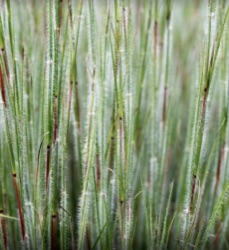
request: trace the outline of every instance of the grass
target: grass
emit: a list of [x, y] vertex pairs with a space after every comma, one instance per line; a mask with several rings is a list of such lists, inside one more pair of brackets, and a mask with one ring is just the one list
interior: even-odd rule
[[200, 1], [157, 0], [153, 1], [127, 0], [100, 1], [86, 0], [73, 1], [69, 0], [15, 1], [5, 0], [0, 5], [0, 207], [0, 249], [196, 249], [229, 249], [229, 176], [228, 167], [229, 127], [228, 123], [229, 105], [228, 101], [229, 79], [229, 7], [227, 1], [204, 0]]

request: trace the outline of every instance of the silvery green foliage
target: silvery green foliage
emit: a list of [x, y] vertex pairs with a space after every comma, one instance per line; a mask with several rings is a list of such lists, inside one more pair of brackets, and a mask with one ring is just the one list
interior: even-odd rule
[[0, 198], [0, 249], [7, 249], [215, 249], [227, 249], [229, 232], [228, 197], [228, 142], [229, 128], [228, 124], [229, 44], [229, 9], [227, 1], [186, 1], [90, 0], [69, 0], [13, 1], [7, 0], [0, 3]]

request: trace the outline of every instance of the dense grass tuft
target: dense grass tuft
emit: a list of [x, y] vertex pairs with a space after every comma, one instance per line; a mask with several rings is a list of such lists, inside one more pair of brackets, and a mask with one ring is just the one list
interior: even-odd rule
[[229, 6], [227, 1], [199, 0], [192, 1], [164, 0], [145, 1], [137, 0], [61, 0], [13, 1], [1, 1], [0, 10], [0, 244], [0, 249], [191, 249], [229, 249], [229, 156], [229, 126], [228, 121], [229, 105]]

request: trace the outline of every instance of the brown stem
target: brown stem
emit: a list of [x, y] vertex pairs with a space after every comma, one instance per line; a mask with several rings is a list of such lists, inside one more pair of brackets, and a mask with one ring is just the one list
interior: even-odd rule
[[123, 209], [123, 200], [120, 200], [120, 219], [121, 227], [120, 228], [122, 241], [124, 238], [124, 233], [123, 222], [124, 218]]
[[71, 6], [72, 8], [70, 0], [68, 0], [68, 8], [70, 21], [71, 28], [73, 24], [72, 19], [72, 10]]
[[190, 209], [190, 213], [192, 211], [193, 207], [194, 196], [196, 183], [196, 176], [194, 173], [192, 187], [191, 194], [191, 198]]
[[6, 100], [5, 87], [4, 80], [1, 67], [0, 68], [0, 84], [2, 97], [5, 108], [6, 106]]
[[106, 28], [105, 31], [107, 37], [109, 29], [110, 15], [110, 10], [108, 10], [107, 19]]
[[[168, 5], [167, 12], [166, 16], [167, 26], [169, 26], [169, 24], [171, 16], [171, 11], [169, 7]], [[169, 1], [168, 0], [168, 2], [169, 2]]]
[[96, 184], [98, 189], [100, 185], [100, 174], [101, 176], [100, 171], [100, 166], [99, 155], [97, 152], [96, 157]]
[[200, 125], [200, 129], [202, 129], [204, 121], [206, 109], [207, 95], [207, 87], [204, 88], [204, 93], [202, 107], [201, 120]]
[[23, 63], [24, 63], [25, 58], [25, 54], [24, 47], [22, 45], [21, 51], [21, 55]]
[[221, 231], [222, 226], [222, 222], [220, 220], [219, 223], [214, 239], [214, 249], [217, 249], [217, 245], [219, 237], [219, 235]]
[[90, 240], [89, 229], [87, 225], [86, 232], [86, 242], [87, 250], [90, 250], [91, 249], [91, 245]]
[[46, 161], [46, 188], [47, 190], [49, 176], [50, 168], [50, 145], [47, 146]]
[[[6, 230], [5, 221], [3, 217], [1, 218], [0, 219], [1, 221], [2, 233], [4, 245], [4, 249], [7, 250], [7, 239]], [[0, 209], [0, 214], [4, 214], [4, 213], [3, 209]]]
[[17, 202], [19, 213], [20, 222], [21, 228], [22, 238], [24, 241], [25, 237], [25, 228], [24, 221], [22, 213], [22, 209], [20, 199], [18, 188], [16, 177], [16, 173], [13, 173], [13, 180], [15, 192]]
[[55, 214], [52, 215], [51, 231], [51, 249], [54, 250], [56, 249], [56, 233], [57, 223], [57, 219]]
[[167, 88], [165, 85], [164, 90], [163, 105], [163, 114], [162, 119], [163, 123], [163, 127], [164, 129], [166, 118], [166, 110], [167, 96]]
[[215, 190], [215, 194], [217, 190], [220, 177], [221, 169], [222, 162], [224, 155], [225, 142], [224, 142], [222, 147], [221, 147], [218, 160], [217, 169], [216, 177]]

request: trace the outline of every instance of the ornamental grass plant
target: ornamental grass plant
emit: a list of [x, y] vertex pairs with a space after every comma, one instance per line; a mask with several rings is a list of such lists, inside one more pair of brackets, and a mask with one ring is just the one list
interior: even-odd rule
[[1, 0], [0, 5], [0, 249], [38, 249], [88, 249], [196, 249], [229, 249], [229, 86], [229, 3], [225, 0], [196, 0], [190, 1], [170, 0]]

